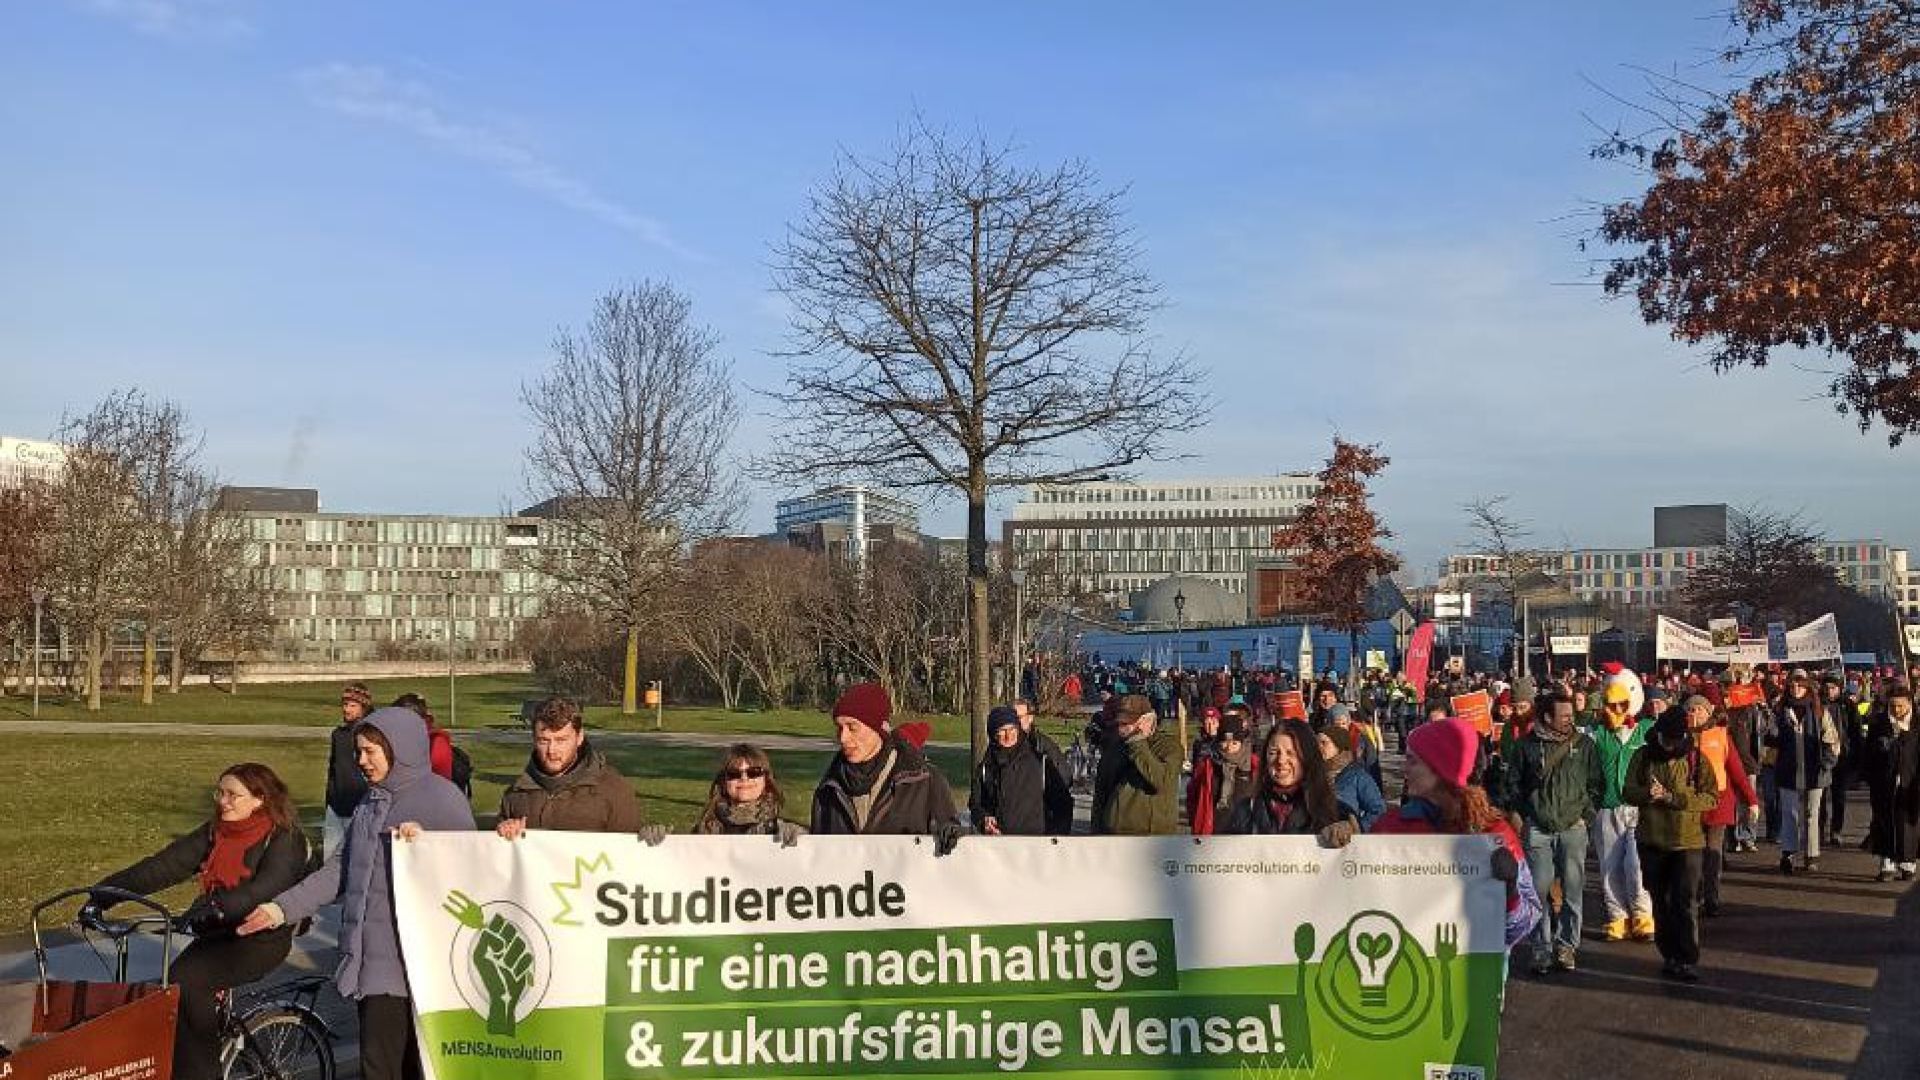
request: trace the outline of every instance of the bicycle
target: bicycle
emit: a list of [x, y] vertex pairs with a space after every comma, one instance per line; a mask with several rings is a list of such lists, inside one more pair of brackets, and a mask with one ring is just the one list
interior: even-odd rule
[[[317, 996], [328, 978], [315, 975], [260, 989], [237, 988], [216, 992], [221, 1074], [227, 1080], [334, 1080], [336, 1069], [332, 1030], [316, 1009]], [[115, 982], [126, 983], [129, 960], [129, 938], [138, 933], [159, 933], [163, 938], [160, 985], [167, 986], [172, 962], [171, 941], [174, 934], [191, 934], [184, 919], [147, 898], [117, 889], [73, 889], [48, 900], [47, 905], [77, 895], [144, 902], [153, 912], [118, 921], [84, 911], [75, 923], [84, 941], [98, 955], [92, 935], [98, 934], [113, 943]], [[36, 949], [44, 982], [44, 951], [40, 946], [35, 924]]]

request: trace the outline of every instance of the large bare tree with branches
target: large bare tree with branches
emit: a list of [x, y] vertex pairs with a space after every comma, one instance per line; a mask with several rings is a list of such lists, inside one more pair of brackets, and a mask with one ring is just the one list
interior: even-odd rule
[[642, 282], [600, 297], [584, 330], [557, 333], [550, 369], [520, 395], [535, 432], [526, 465], [528, 492], [558, 527], [554, 545], [543, 542], [539, 568], [566, 601], [583, 606], [625, 634], [622, 712], [636, 712], [640, 634], [649, 621], [661, 616], [680, 556], [692, 542], [724, 532], [738, 511], [738, 490], [726, 455], [737, 414], [728, 365], [715, 356], [717, 341], [711, 331], [693, 322], [691, 301], [666, 283]]
[[781, 450], [764, 462], [765, 471], [788, 480], [854, 477], [957, 495], [967, 503], [968, 692], [976, 759], [984, 750], [990, 655], [986, 513], [989, 497], [1000, 488], [1106, 479], [1161, 453], [1164, 431], [1191, 423], [1202, 410], [1196, 375], [1182, 358], [1155, 355], [1144, 334], [1157, 297], [1122, 215], [1120, 193], [1103, 187], [1085, 163], [1032, 168], [983, 138], [963, 142], [916, 124], [890, 155], [872, 161], [845, 156], [776, 251], [775, 286], [791, 303], [795, 342], [785, 389], [775, 395], [787, 423]]

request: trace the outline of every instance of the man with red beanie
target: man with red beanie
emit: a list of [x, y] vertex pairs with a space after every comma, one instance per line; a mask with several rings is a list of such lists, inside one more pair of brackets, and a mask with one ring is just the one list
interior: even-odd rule
[[832, 711], [839, 751], [830, 763], [814, 795], [810, 832], [827, 835], [926, 835], [936, 838], [935, 854], [947, 854], [963, 832], [949, 785], [943, 775], [931, 765], [918, 746], [894, 733], [891, 723], [891, 702], [884, 688], [872, 682], [851, 686], [834, 704]]
[[1507, 890], [1506, 946], [1510, 949], [1529, 936], [1541, 918], [1543, 908], [1527, 866], [1523, 848], [1503, 814], [1492, 806], [1484, 790], [1470, 783], [1479, 749], [1479, 735], [1469, 722], [1453, 717], [1423, 723], [1408, 734], [1404, 773], [1407, 800], [1376, 823], [1374, 834], [1488, 834], [1496, 839], [1491, 868], [1494, 877], [1504, 882]]

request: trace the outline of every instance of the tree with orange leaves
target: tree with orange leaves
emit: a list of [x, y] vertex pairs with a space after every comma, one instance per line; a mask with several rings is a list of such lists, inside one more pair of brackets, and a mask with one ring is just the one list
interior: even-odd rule
[[1913, 0], [1738, 0], [1732, 18], [1741, 38], [1721, 58], [1742, 85], [1727, 93], [1707, 93], [1664, 81], [1656, 87], [1663, 134], [1611, 137], [1596, 148], [1596, 156], [1640, 162], [1653, 179], [1643, 196], [1604, 208], [1597, 239], [1635, 250], [1607, 260], [1603, 286], [1609, 294], [1632, 294], [1648, 324], [1665, 324], [1679, 341], [1710, 344], [1716, 371], [1765, 366], [1782, 349], [1817, 349], [1844, 363], [1828, 388], [1838, 410], [1852, 415], [1864, 432], [1879, 421], [1893, 444], [1920, 431], [1920, 3]]
[[1295, 522], [1276, 536], [1276, 546], [1286, 549], [1317, 619], [1325, 625], [1349, 633], [1350, 655], [1357, 654], [1359, 633], [1368, 623], [1367, 597], [1374, 580], [1400, 568], [1401, 559], [1380, 544], [1393, 535], [1369, 505], [1368, 481], [1382, 472], [1391, 460], [1379, 452], [1378, 445], [1360, 445], [1335, 436], [1333, 453], [1317, 476], [1321, 484], [1312, 500], [1304, 506]]

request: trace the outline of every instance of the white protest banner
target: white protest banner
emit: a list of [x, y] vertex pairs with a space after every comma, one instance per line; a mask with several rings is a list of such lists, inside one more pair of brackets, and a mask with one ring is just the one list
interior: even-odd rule
[[1552, 653], [1558, 655], [1584, 655], [1590, 653], [1590, 637], [1586, 635], [1555, 635], [1550, 637], [1550, 648]]
[[[1656, 656], [1661, 659], [1764, 665], [1769, 662], [1769, 644], [1765, 638], [1741, 639], [1736, 652], [1717, 647], [1710, 632], [1665, 616], [1657, 616], [1656, 621]], [[1840, 659], [1842, 654], [1836, 622], [1833, 614], [1826, 614], [1800, 627], [1786, 631], [1786, 662], [1796, 664]]]
[[1505, 888], [1491, 876], [1489, 837], [1359, 837], [1346, 849], [1321, 849], [1312, 837], [966, 838], [945, 858], [914, 837], [808, 837], [786, 850], [761, 837], [670, 837], [652, 848], [627, 835], [537, 832], [513, 842], [485, 833], [431, 833], [393, 848], [395, 904], [424, 1059], [434, 1080], [602, 1080], [640, 1078], [1044, 1073], [1105, 1078], [1491, 1075], [1497, 1062]]
[[1915, 658], [1920, 658], [1920, 624], [1910, 624], [1903, 627], [1904, 634], [1908, 653]]

